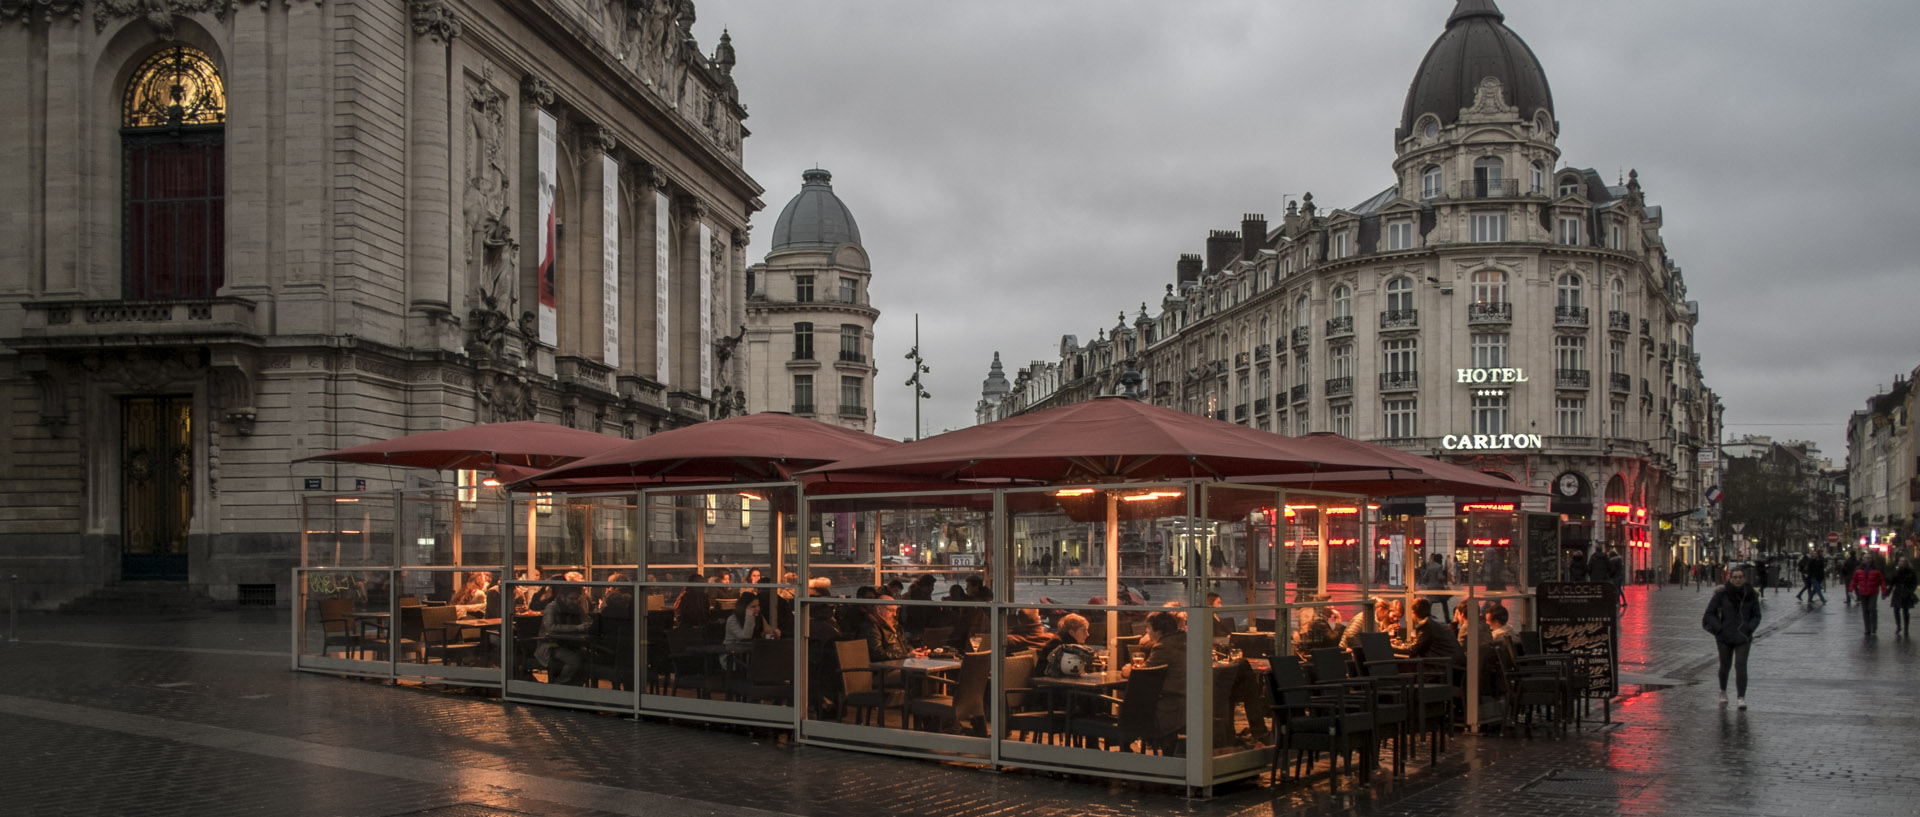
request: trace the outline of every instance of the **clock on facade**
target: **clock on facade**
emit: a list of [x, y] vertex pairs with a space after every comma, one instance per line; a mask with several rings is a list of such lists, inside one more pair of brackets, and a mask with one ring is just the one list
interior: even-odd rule
[[1561, 476], [1558, 481], [1558, 488], [1561, 495], [1568, 497], [1573, 497], [1579, 492], [1580, 484], [1579, 478], [1575, 474], [1568, 473]]

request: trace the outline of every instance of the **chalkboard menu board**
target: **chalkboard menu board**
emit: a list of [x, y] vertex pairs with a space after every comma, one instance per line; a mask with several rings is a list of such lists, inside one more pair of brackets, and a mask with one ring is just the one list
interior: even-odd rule
[[1525, 517], [1526, 584], [1535, 586], [1561, 580], [1560, 563], [1561, 552], [1559, 518], [1556, 514], [1528, 513]]
[[1585, 697], [1605, 699], [1613, 697], [1617, 691], [1617, 672], [1613, 634], [1618, 612], [1613, 585], [1606, 583], [1547, 582], [1539, 585], [1537, 593], [1538, 617], [1543, 649], [1547, 652], [1574, 655], [1578, 677], [1576, 681]]

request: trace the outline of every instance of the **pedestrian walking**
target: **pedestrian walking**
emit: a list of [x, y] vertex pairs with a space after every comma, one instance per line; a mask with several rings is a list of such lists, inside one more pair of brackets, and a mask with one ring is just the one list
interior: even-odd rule
[[1719, 704], [1727, 704], [1727, 683], [1730, 669], [1734, 670], [1738, 708], [1746, 709], [1745, 695], [1748, 679], [1748, 658], [1753, 637], [1761, 621], [1761, 604], [1757, 592], [1749, 586], [1746, 568], [1737, 566], [1728, 571], [1726, 583], [1716, 590], [1702, 618], [1703, 628], [1715, 637], [1719, 659]]
[[1849, 583], [1849, 589], [1860, 603], [1862, 617], [1865, 628], [1865, 635], [1869, 637], [1875, 636], [1877, 632], [1877, 616], [1878, 600], [1888, 589], [1884, 573], [1880, 568], [1877, 554], [1869, 554], [1855, 571]]
[[1806, 601], [1810, 606], [1817, 595], [1822, 606], [1827, 603], [1824, 588], [1827, 569], [1826, 561], [1818, 556], [1814, 556], [1809, 560], [1807, 577]]
[[[1430, 562], [1417, 571], [1416, 582], [1421, 590], [1446, 590], [1449, 586], [1449, 572], [1441, 554], [1435, 553], [1430, 556]], [[1442, 594], [1425, 596], [1433, 602], [1441, 606], [1444, 616], [1448, 608], [1449, 596]]]
[[1912, 609], [1920, 599], [1916, 597], [1920, 590], [1920, 575], [1916, 574], [1911, 558], [1902, 556], [1889, 581], [1889, 593], [1897, 635], [1903, 634], [1911, 638], [1910, 614]]
[[1842, 581], [1846, 581], [1844, 604], [1851, 605], [1854, 595], [1851, 582], [1851, 578], [1860, 566], [1859, 560], [1850, 549], [1840, 564], [1840, 577]]

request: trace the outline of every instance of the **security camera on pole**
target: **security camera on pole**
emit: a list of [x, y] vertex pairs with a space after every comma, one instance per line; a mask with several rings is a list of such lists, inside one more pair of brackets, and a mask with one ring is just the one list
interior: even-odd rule
[[918, 316], [916, 312], [915, 319], [915, 341], [910, 351], [905, 355], [905, 359], [912, 361], [913, 372], [904, 384], [913, 388], [915, 392], [915, 440], [924, 436], [921, 418], [921, 401], [931, 396], [922, 386], [921, 374], [930, 373], [930, 368], [924, 362], [919, 349], [920, 342], [919, 335]]

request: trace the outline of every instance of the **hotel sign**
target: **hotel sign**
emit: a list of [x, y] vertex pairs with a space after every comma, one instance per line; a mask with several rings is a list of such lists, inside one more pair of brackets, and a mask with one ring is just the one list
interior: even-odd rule
[[1458, 368], [1457, 373], [1457, 382], [1463, 384], [1508, 384], [1529, 382], [1524, 370], [1519, 368]]
[[1448, 450], [1538, 449], [1543, 447], [1542, 435], [1534, 434], [1464, 434], [1462, 435], [1445, 435], [1442, 439], [1442, 447]]

